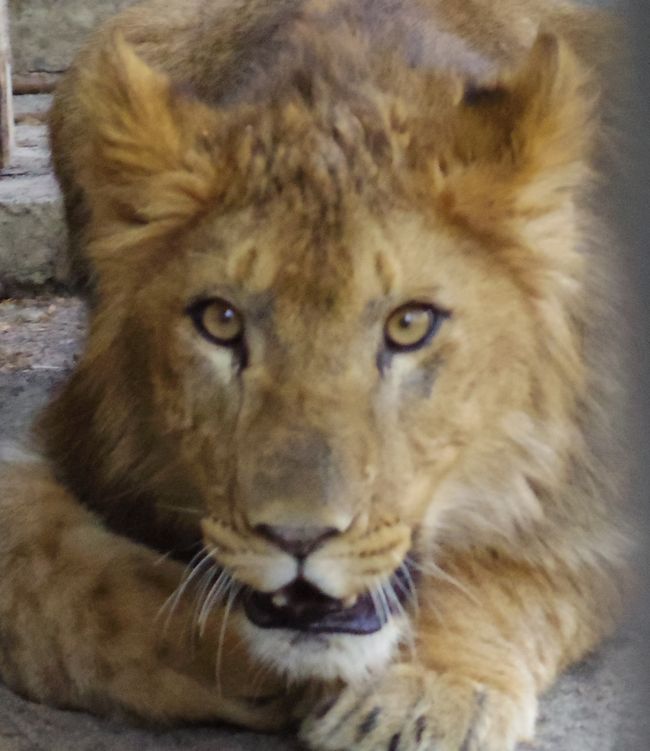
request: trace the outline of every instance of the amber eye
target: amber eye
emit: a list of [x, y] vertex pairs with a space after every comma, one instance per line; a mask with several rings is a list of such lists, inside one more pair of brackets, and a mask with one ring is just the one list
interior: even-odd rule
[[232, 304], [220, 298], [214, 298], [197, 302], [190, 306], [187, 311], [199, 332], [212, 342], [224, 346], [235, 346], [241, 342], [244, 328], [242, 316]]
[[423, 346], [428, 343], [445, 315], [430, 305], [415, 302], [405, 304], [394, 311], [388, 318], [385, 325], [384, 334], [386, 345], [394, 351], [410, 351]]

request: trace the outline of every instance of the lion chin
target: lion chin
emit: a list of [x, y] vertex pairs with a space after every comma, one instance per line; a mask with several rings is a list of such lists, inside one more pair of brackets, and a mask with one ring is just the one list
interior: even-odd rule
[[405, 619], [392, 617], [377, 631], [369, 634], [334, 633], [313, 633], [288, 629], [269, 629], [257, 627], [248, 618], [241, 616], [240, 630], [253, 657], [288, 679], [292, 683], [314, 680], [319, 682], [341, 680], [346, 683], [365, 682], [388, 665], [400, 646], [407, 638], [409, 629]]
[[241, 599], [243, 613], [241, 630], [253, 655], [261, 662], [293, 682], [309, 680], [356, 682], [365, 680], [387, 666], [401, 644], [412, 639], [409, 620], [405, 608], [414, 594], [401, 580], [399, 574], [392, 579], [398, 586], [387, 585], [342, 601], [328, 596], [301, 578], [276, 593], [266, 594], [245, 587]]

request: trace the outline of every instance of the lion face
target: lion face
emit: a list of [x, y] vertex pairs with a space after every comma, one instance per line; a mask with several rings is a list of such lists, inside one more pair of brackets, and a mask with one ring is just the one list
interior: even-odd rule
[[[494, 269], [479, 244], [433, 220], [393, 207], [350, 201], [334, 227], [315, 226], [280, 199], [273, 204], [227, 216], [209, 216], [178, 240], [188, 251], [143, 283], [131, 307], [131, 317], [146, 345], [155, 432], [167, 437], [196, 494], [191, 501], [207, 515], [204, 528], [207, 544], [237, 582], [262, 595], [249, 598], [256, 645], [294, 626], [309, 652], [305, 632], [321, 640], [329, 634], [373, 634], [387, 626], [392, 642], [399, 634], [392, 617], [399, 614], [416, 572], [410, 568], [433, 542], [441, 518], [451, 511], [444, 481], [462, 469], [466, 454], [478, 453], [507, 417], [529, 411], [533, 333], [525, 298], [505, 270]], [[291, 610], [297, 581], [312, 588], [310, 608]]]
[[[419, 568], [441, 546], [498, 545], [540, 518], [539, 501], [529, 485], [555, 470], [564, 440], [562, 417], [572, 408], [571, 394], [561, 384], [579, 377], [576, 332], [564, 309], [576, 293], [580, 262], [573, 250], [576, 229], [573, 196], [581, 153], [572, 153], [565, 133], [576, 124], [575, 88], [559, 78], [550, 87], [540, 72], [540, 52], [510, 83], [515, 99], [500, 109], [504, 91], [460, 104], [450, 84], [439, 84], [437, 133], [452, 140], [433, 148], [430, 127], [399, 113], [393, 99], [382, 94], [362, 108], [325, 98], [325, 106], [290, 98], [270, 113], [245, 109], [232, 124], [199, 103], [170, 100], [168, 83], [124, 48], [118, 53], [119, 83], [152, 98], [129, 118], [105, 116], [93, 151], [94, 171], [109, 182], [96, 187], [89, 173], [86, 187], [95, 204], [97, 230], [91, 245], [99, 281], [99, 300], [91, 334], [90, 358], [118, 360], [138, 406], [130, 417], [142, 436], [131, 441], [174, 477], [173, 496], [200, 516], [207, 548], [242, 591], [237, 614], [256, 654], [295, 677], [350, 678], [388, 660], [406, 631]], [[170, 141], [160, 147], [139, 140], [147, 117]], [[525, 111], [527, 97], [550, 148], [546, 154]], [[150, 161], [128, 175], [131, 148]], [[558, 50], [546, 40], [537, 45], [550, 60]], [[548, 75], [558, 77], [557, 58]]]

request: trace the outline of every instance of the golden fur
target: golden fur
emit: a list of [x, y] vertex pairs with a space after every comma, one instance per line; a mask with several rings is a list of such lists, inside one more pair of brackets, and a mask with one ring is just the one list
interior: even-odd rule
[[[75, 272], [91, 296], [90, 331], [82, 359], [40, 422], [42, 464], [15, 461], [5, 472], [0, 503], [3, 566], [30, 580], [29, 597], [5, 581], [0, 599], [0, 670], [8, 683], [41, 700], [162, 720], [222, 718], [269, 729], [298, 716], [303, 740], [314, 749], [396, 750], [507, 751], [533, 732], [537, 696], [563, 667], [585, 654], [612, 628], [620, 603], [626, 541], [619, 527], [615, 483], [605, 462], [614, 425], [599, 421], [610, 387], [589, 348], [609, 307], [600, 295], [594, 221], [587, 207], [599, 130], [599, 61], [585, 53], [602, 48], [599, 17], [559, 2], [481, 0], [374, 2], [299, 0], [206, 3], [151, 2], [127, 11], [105, 26], [81, 54], [57, 94], [51, 122], [55, 165], [65, 194]], [[418, 605], [393, 615], [376, 636], [337, 635], [299, 642], [291, 632], [253, 628], [238, 607], [237, 586], [276, 593], [296, 577], [296, 559], [256, 531], [268, 524], [336, 532], [304, 560], [303, 576], [328, 596], [348, 602], [370, 590], [378, 600], [395, 595], [387, 584], [395, 569], [411, 565]], [[247, 325], [245, 361], [199, 336], [184, 310], [194, 299], [225, 297], [242, 312]], [[448, 312], [433, 341], [417, 351], [389, 355], [382, 346], [382, 325], [390, 312], [412, 299]], [[150, 550], [183, 554], [201, 537], [225, 573], [205, 596], [193, 574]], [[41, 639], [40, 607], [56, 625], [41, 659], [20, 649], [22, 638]], [[201, 660], [179, 639], [186, 619], [201, 631]], [[296, 686], [304, 700], [290, 712], [284, 704]], [[218, 671], [213, 694], [206, 665]], [[195, 597], [205, 604], [192, 620]]]

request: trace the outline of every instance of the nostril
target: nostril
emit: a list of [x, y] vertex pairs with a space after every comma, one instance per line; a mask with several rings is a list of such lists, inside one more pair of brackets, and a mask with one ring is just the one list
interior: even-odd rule
[[259, 524], [253, 529], [259, 534], [276, 545], [289, 554], [301, 559], [306, 557], [320, 546], [327, 539], [337, 534], [338, 530], [332, 527], [299, 527], [279, 526], [264, 524]]

